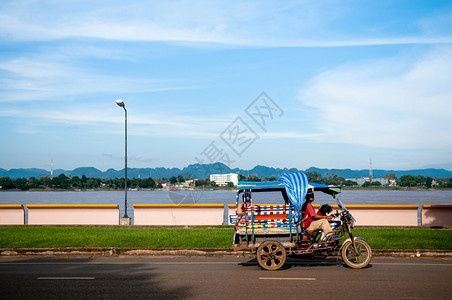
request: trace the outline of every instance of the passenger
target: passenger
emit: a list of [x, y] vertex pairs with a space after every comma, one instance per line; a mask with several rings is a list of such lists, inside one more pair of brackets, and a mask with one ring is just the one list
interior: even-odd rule
[[328, 215], [332, 211], [332, 207], [330, 205], [326, 204], [325, 204], [321, 206], [317, 212], [317, 215], [324, 216]]
[[312, 203], [314, 200], [314, 193], [308, 193], [306, 197], [306, 201], [303, 207], [305, 212], [304, 221], [303, 225], [307, 233], [311, 235], [316, 231], [321, 229], [323, 231], [322, 234], [321, 241], [323, 241], [325, 236], [332, 234], [332, 229], [328, 221], [329, 220], [333, 219], [332, 216], [323, 215], [323, 213], [319, 214], [316, 214], [315, 210], [312, 205]]

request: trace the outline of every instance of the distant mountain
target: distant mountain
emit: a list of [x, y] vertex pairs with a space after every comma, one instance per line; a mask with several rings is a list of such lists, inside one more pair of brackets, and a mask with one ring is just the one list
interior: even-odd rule
[[[237, 173], [246, 176], [253, 175], [259, 177], [269, 178], [273, 177], [278, 178], [285, 173], [292, 173], [302, 171], [295, 168], [287, 169], [276, 168], [259, 165], [249, 170], [236, 168], [232, 169], [222, 163], [214, 163], [212, 164], [193, 164], [183, 168], [184, 169], [159, 167], [157, 168], [128, 168], [128, 178], [168, 178], [181, 175], [186, 178], [193, 178], [206, 179], [210, 174], [221, 173]], [[81, 167], [73, 170], [64, 170], [60, 169], [54, 170], [54, 177], [64, 173], [67, 177], [74, 176], [82, 177], [84, 175], [89, 178], [98, 178], [107, 179], [124, 177], [124, 169], [121, 170], [109, 169], [103, 172], [93, 167]], [[381, 170], [377, 169], [373, 171], [373, 178], [384, 177], [386, 174], [395, 173], [398, 178], [405, 175], [418, 175], [443, 178], [448, 176], [452, 176], [452, 172], [444, 169], [423, 169], [396, 171], [397, 170]], [[311, 167], [303, 172], [318, 172], [323, 177], [333, 176], [335, 175], [346, 178], [365, 177], [369, 175], [369, 170], [331, 169]], [[13, 169], [7, 170], [0, 168], [0, 177], [8, 177], [12, 179], [23, 178], [50, 176], [50, 171], [46, 170], [33, 168], [27, 169]]]
[[38, 178], [44, 176], [50, 176], [50, 172], [42, 169], [30, 168], [28, 169], [11, 169], [7, 171], [1, 172], [0, 175], [2, 177], [8, 177], [14, 179], [20, 178], [24, 178], [29, 179], [27, 178], [33, 177]]
[[81, 168], [77, 168], [70, 172], [71, 177], [72, 176], [76, 176], [81, 177], [84, 175], [89, 178], [101, 178], [104, 176], [104, 172], [101, 171], [93, 167], [79, 167]]
[[293, 173], [297, 172], [302, 171], [295, 168], [288, 169], [286, 168], [282, 169], [269, 167], [259, 165], [252, 168], [254, 169], [248, 170], [235, 169], [234, 168], [233, 173], [239, 173], [247, 177], [247, 176], [251, 175], [259, 177], [269, 178], [274, 177], [278, 178], [284, 174], [287, 173]]
[[[452, 175], [452, 171], [450, 171], [443, 169], [434, 169], [430, 168], [430, 169], [401, 170], [389, 170], [373, 169], [373, 178], [383, 177], [388, 174], [393, 173], [399, 178], [405, 175], [411, 175], [415, 176], [419, 175], [427, 177], [428, 176], [434, 178], [436, 175], [439, 178], [445, 178]], [[369, 176], [369, 170], [367, 169], [362, 170], [340, 169], [323, 169], [312, 167], [308, 169], [307, 168], [306, 172], [318, 172], [323, 177], [338, 175], [340, 177], [348, 178], [352, 178], [359, 177], [357, 178], [365, 177]]]

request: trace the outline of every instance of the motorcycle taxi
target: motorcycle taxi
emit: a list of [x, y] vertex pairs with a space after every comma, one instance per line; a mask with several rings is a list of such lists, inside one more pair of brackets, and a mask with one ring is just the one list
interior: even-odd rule
[[[337, 196], [341, 191], [341, 187], [313, 183], [309, 183], [307, 177], [304, 173], [295, 173], [291, 174], [284, 174], [278, 181], [270, 182], [251, 182], [239, 181], [236, 199], [235, 214], [230, 215], [230, 221], [235, 227], [233, 249], [238, 250], [248, 249], [255, 253], [260, 267], [266, 270], [278, 270], [284, 266], [288, 255], [295, 255], [306, 256], [319, 254], [328, 255], [339, 252], [345, 264], [350, 267], [356, 269], [364, 268], [370, 263], [372, 256], [372, 249], [364, 238], [354, 235], [352, 231], [356, 221]], [[303, 225], [303, 214], [302, 210], [306, 195], [308, 193], [322, 192], [332, 196], [338, 204], [333, 206], [337, 209], [330, 224], [334, 233], [324, 240], [320, 239], [321, 232], [315, 232], [309, 236]], [[253, 193], [280, 192], [284, 200], [284, 204], [268, 205], [253, 204]]]

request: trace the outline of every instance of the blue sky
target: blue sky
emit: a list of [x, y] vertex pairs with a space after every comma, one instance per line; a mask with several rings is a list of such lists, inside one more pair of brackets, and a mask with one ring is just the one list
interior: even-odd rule
[[231, 167], [250, 168], [259, 165], [305, 169], [311, 167], [366, 169], [371, 158], [374, 168], [399, 170], [431, 167], [452, 169], [452, 1], [125, 1], [4, 1], [0, 2], [0, 168], [50, 168], [51, 158], [55, 168], [68, 169], [91, 165], [101, 170], [124, 168], [124, 111], [114, 103], [117, 98], [124, 99], [128, 113], [128, 167], [181, 167], [198, 162], [223, 161]]

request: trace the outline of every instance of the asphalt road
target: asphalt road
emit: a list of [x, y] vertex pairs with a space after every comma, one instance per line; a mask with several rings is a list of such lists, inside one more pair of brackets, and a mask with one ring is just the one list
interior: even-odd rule
[[128, 257], [0, 257], [0, 299], [182, 299], [368, 299], [452, 299], [452, 259], [402, 258], [374, 258], [368, 268], [356, 270], [345, 267], [336, 258], [320, 259], [289, 259], [284, 270], [274, 271], [264, 271], [259, 268], [255, 259], [248, 257]]

